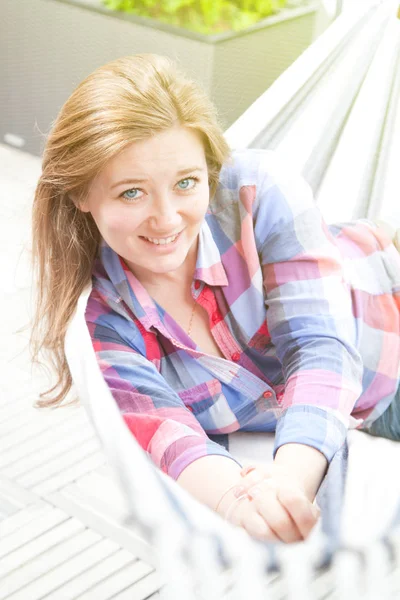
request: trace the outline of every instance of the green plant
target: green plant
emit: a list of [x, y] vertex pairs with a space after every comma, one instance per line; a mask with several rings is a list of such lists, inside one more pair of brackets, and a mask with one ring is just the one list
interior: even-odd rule
[[102, 0], [103, 4], [111, 10], [121, 11], [145, 17], [154, 19], [205, 34], [214, 34], [229, 31], [238, 31], [246, 28], [266, 17], [276, 13], [286, 6], [287, 0]]

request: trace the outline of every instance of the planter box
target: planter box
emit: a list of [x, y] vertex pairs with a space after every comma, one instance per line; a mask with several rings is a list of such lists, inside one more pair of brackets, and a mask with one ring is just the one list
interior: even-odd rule
[[0, 41], [0, 55], [7, 58], [0, 63], [0, 141], [20, 146], [29, 152], [40, 155], [44, 144], [44, 137], [61, 106], [79, 82], [97, 67], [118, 57], [141, 52], [153, 52], [167, 55], [178, 60], [188, 74], [201, 82], [218, 108], [222, 125], [227, 129], [244, 111], [313, 41], [314, 29], [319, 2], [310, 0], [306, 6], [287, 9], [275, 16], [267, 18], [243, 32], [205, 36], [155, 21], [108, 10], [97, 0], [1, 0], [2, 24], [3, 30]]

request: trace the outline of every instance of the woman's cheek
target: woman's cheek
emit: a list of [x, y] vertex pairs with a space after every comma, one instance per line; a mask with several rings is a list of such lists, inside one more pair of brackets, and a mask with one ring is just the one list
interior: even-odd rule
[[131, 233], [139, 226], [138, 219], [133, 218], [132, 214], [130, 214], [125, 211], [114, 211], [109, 212], [106, 219], [107, 228], [111, 235], [116, 233], [120, 234], [125, 231]]

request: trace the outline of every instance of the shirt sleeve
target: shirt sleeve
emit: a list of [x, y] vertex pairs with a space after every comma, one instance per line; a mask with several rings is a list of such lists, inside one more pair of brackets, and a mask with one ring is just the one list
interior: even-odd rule
[[94, 322], [87, 322], [97, 360], [105, 380], [120, 409], [125, 422], [139, 444], [161, 470], [176, 480], [184, 469], [195, 460], [208, 455], [222, 455], [236, 461], [221, 445], [209, 439], [202, 427], [177, 394], [168, 384], [153, 363], [124, 341], [116, 330]]
[[300, 174], [290, 172], [269, 153], [260, 160], [256, 201], [254, 209], [254, 230], [262, 268], [264, 286], [266, 291], [267, 323], [278, 358], [282, 364], [285, 383], [284, 393], [280, 400], [282, 411], [277, 423], [273, 456], [281, 445], [294, 442], [311, 446], [322, 452], [329, 462], [345, 440], [351, 412], [362, 390], [362, 360], [356, 346], [356, 326], [352, 311], [351, 292], [343, 277], [342, 256], [313, 198], [312, 190]]

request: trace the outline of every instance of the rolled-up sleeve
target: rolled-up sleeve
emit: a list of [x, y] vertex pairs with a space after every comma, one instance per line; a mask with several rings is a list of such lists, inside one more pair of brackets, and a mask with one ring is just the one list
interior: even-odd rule
[[351, 294], [343, 276], [342, 257], [316, 204], [310, 187], [301, 176], [282, 167], [277, 159], [268, 155], [260, 163], [258, 194], [254, 209], [254, 229], [261, 263], [266, 294], [267, 322], [273, 344], [283, 368], [285, 387], [280, 403], [282, 410], [277, 423], [274, 454], [282, 444], [294, 442], [309, 445], [321, 451], [329, 461], [344, 442], [351, 412], [362, 390], [362, 360], [356, 346], [356, 326], [352, 311]]
[[176, 480], [184, 469], [195, 460], [208, 455], [222, 455], [237, 461], [219, 444], [210, 440], [198, 421], [184, 404], [179, 395], [171, 388], [152, 362], [142, 355], [122, 338], [116, 330], [94, 322], [87, 322], [88, 327], [100, 369], [128, 427], [141, 447], [161, 470]]

